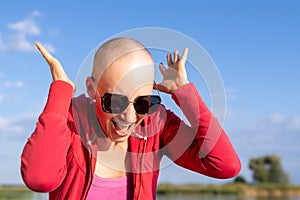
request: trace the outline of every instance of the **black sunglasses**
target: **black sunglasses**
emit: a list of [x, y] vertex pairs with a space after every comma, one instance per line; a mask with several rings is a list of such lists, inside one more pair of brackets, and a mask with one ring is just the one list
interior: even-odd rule
[[128, 97], [120, 94], [116, 94], [106, 93], [101, 97], [101, 102], [103, 111], [107, 113], [115, 114], [119, 114], [126, 110], [127, 106], [128, 107], [129, 103], [133, 103], [135, 111], [139, 114], [145, 115], [146, 114], [151, 114], [155, 112], [159, 106], [161, 102], [161, 100], [160, 96], [156, 95], [150, 95], [140, 96], [138, 97], [132, 102], [129, 101]]

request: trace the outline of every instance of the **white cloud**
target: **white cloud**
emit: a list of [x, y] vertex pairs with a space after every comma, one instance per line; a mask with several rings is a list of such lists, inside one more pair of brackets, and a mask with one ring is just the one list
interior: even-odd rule
[[289, 127], [291, 130], [300, 131], [300, 116], [293, 118], [289, 124]]
[[39, 35], [41, 34], [41, 30], [40, 29], [37, 25], [35, 19], [35, 17], [41, 16], [40, 15], [39, 13], [35, 11], [36, 12], [31, 13], [31, 15], [23, 20], [15, 23], [12, 23], [8, 24], [8, 27], [12, 30], [14, 30], [21, 33], [31, 35]]
[[251, 171], [247, 169], [249, 158], [254, 157], [275, 154], [281, 157], [283, 166], [287, 171], [291, 178], [293, 184], [299, 184], [300, 177], [299, 175], [300, 165], [296, 166], [292, 163], [296, 162], [299, 163], [299, 158], [296, 156], [300, 154], [299, 142], [300, 138], [300, 116], [290, 116], [277, 113], [262, 117], [258, 117], [250, 119], [242, 113], [245, 116], [236, 116], [230, 121], [236, 121], [236, 124], [227, 131], [230, 133], [231, 140], [242, 160], [243, 170], [242, 174], [244, 175]]
[[32, 113], [27, 113], [29, 114], [10, 117], [6, 117], [0, 116], [0, 164], [1, 162], [0, 169], [0, 184], [10, 184], [23, 183], [19, 172], [20, 166], [20, 155], [25, 144], [27, 140], [30, 136], [34, 129], [36, 120], [37, 120], [37, 115]]
[[5, 138], [18, 134], [20, 134], [21, 133], [23, 129], [22, 126], [16, 124], [15, 125], [13, 120], [8, 118], [0, 118], [0, 127], [1, 131], [0, 135], [1, 141], [4, 137]]
[[50, 43], [43, 43], [42, 45], [51, 53], [55, 52], [56, 51], [54, 46]]
[[300, 130], [300, 116], [296, 116], [288, 117], [281, 114], [274, 114], [269, 117], [271, 122], [279, 128], [279, 126], [281, 130], [284, 129], [288, 131], [299, 132]]
[[0, 52], [7, 50], [6, 49], [6, 47], [3, 41], [2, 36], [0, 33]]
[[284, 115], [276, 113], [277, 114], [271, 114], [270, 119], [273, 123], [282, 123], [286, 121], [287, 119]]
[[19, 88], [24, 86], [24, 82], [22, 81], [18, 81], [15, 83], [15, 87]]
[[15, 124], [14, 123], [11, 119], [0, 118], [0, 130], [1, 128], [2, 132], [19, 133], [23, 130], [22, 126]]
[[12, 87], [12, 82], [8, 81], [7, 80], [4, 84], [5, 87]]
[[[0, 103], [5, 103], [9, 102], [10, 104], [12, 103], [16, 103], [16, 99], [20, 100], [21, 97], [22, 99], [22, 95], [19, 94], [20, 88], [23, 88], [25, 84], [24, 83], [23, 81], [19, 80], [14, 82], [12, 81], [7, 81], [0, 83], [0, 87], [2, 91], [0, 91]], [[16, 98], [15, 99], [14, 94], [18, 94], [18, 98]], [[0, 109], [1, 111], [1, 107]], [[1, 131], [1, 127], [0, 129]], [[15, 93], [16, 92], [18, 93]]]
[[35, 50], [34, 47], [33, 43], [28, 40], [26, 34], [20, 32], [10, 36], [6, 47], [6, 51], [18, 51], [29, 52], [33, 52]]
[[[2, 35], [0, 33], [0, 52], [20, 51], [23, 52], [32, 52], [36, 51], [36, 49], [34, 45], [34, 41], [30, 41], [29, 37], [35, 36], [33, 40], [38, 40], [37, 36], [41, 36], [42, 32], [36, 21], [37, 17], [41, 14], [37, 11], [33, 11], [29, 16], [22, 20], [18, 22], [8, 24], [8, 27], [13, 33], [7, 37], [7, 40], [4, 40]], [[46, 45], [50, 47], [48, 49], [51, 53], [55, 52], [55, 48], [50, 43], [46, 43]]]
[[34, 128], [36, 119], [37, 118], [35, 114], [29, 114], [27, 115], [7, 118], [3, 117], [0, 117], [0, 128], [1, 132], [0, 133], [0, 137], [1, 141], [4, 140], [12, 140], [10, 139], [17, 140], [23, 140], [30, 135]]
[[8, 88], [15, 87], [16, 88], [20, 88], [24, 86], [24, 82], [19, 80], [19, 81], [14, 82], [10, 81], [6, 81], [4, 84], [5, 87]]

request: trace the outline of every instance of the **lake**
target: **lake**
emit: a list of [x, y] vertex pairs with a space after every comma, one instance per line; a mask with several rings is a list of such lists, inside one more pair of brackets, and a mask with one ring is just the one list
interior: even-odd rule
[[295, 197], [254, 197], [239, 195], [158, 195], [157, 198], [157, 200], [300, 200], [300, 198], [299, 196]]
[[[300, 196], [294, 197], [256, 197], [237, 195], [158, 195], [156, 200], [300, 200]], [[48, 198], [48, 194], [34, 193], [29, 192], [21, 194], [17, 192], [18, 193], [12, 194], [3, 194], [3, 192], [0, 192], [0, 200], [16, 199], [21, 200], [47, 200]]]

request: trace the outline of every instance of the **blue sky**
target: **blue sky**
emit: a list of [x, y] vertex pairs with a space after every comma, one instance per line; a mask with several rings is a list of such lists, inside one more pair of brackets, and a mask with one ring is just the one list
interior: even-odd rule
[[[300, 184], [300, 149], [299, 145], [300, 133], [300, 96], [299, 92], [300, 78], [300, 1], [260, 1], [253, 1], [195, 1], [191, 2], [175, 1], [166, 2], [158, 1], [149, 1], [142, 4], [135, 1], [112, 1], [106, 2], [88, 1], [84, 3], [75, 3], [71, 1], [52, 1], [48, 3], [37, 1], [28, 1], [24, 4], [17, 1], [10, 1], [2, 4], [0, 8], [0, 133], [0, 183], [22, 183], [19, 171], [20, 156], [22, 148], [33, 130], [38, 116], [42, 110], [46, 99], [51, 78], [47, 65], [32, 45], [36, 40], [45, 44], [63, 64], [71, 79], [75, 80], [77, 71], [86, 57], [95, 46], [114, 34], [134, 28], [157, 27], [172, 29], [187, 35], [203, 46], [217, 65], [223, 80], [227, 96], [227, 115], [225, 123], [225, 129], [241, 158], [243, 166], [241, 174], [251, 181], [251, 173], [248, 168], [249, 158], [275, 153], [281, 157], [284, 169], [288, 172], [293, 184]], [[160, 182], [184, 183], [188, 182], [203, 183], [219, 183], [221, 182], [182, 169], [172, 165], [161, 171]]]

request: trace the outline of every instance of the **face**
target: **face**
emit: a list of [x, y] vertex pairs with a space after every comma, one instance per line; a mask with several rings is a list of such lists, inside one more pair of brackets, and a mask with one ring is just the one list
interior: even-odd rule
[[97, 85], [97, 91], [95, 95], [96, 99], [96, 114], [102, 128], [108, 137], [114, 142], [123, 142], [127, 140], [131, 133], [135, 128], [143, 119], [146, 116], [137, 113], [132, 103], [129, 103], [126, 109], [122, 112], [118, 114], [112, 114], [103, 111], [101, 101], [105, 93], [125, 95], [128, 98], [129, 102], [133, 102], [137, 97], [152, 94], [154, 75], [154, 64], [152, 59], [149, 54], [142, 50], [133, 52], [123, 56], [114, 61], [106, 70], [100, 79]]

